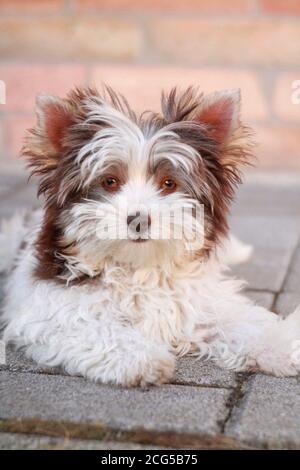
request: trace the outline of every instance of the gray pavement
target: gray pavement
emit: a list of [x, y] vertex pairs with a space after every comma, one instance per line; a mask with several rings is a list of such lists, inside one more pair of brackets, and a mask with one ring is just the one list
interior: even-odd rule
[[[84, 449], [197, 448], [300, 448], [300, 382], [298, 378], [281, 379], [257, 374], [239, 374], [222, 370], [210, 363], [190, 358], [180, 359], [173, 382], [158, 388], [126, 390], [93, 383], [79, 377], [69, 377], [59, 370], [40, 367], [9, 347], [7, 351], [7, 363], [0, 367], [0, 449]], [[298, 281], [300, 273], [300, 175], [277, 175], [252, 173], [240, 190], [232, 210], [231, 223], [235, 234], [245, 241], [254, 244], [254, 254], [249, 262], [233, 269], [233, 275], [245, 279], [247, 283], [245, 292], [257, 303], [273, 310], [279, 315], [286, 316], [300, 304], [300, 287]], [[0, 178], [0, 218], [8, 216], [21, 207], [27, 207], [36, 202], [34, 196], [35, 188], [17, 173], [6, 171]], [[2, 279], [0, 277], [0, 297]]]

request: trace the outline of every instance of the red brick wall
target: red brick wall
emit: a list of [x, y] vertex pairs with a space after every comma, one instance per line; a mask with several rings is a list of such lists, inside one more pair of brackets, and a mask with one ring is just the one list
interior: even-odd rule
[[137, 108], [158, 107], [160, 89], [178, 85], [196, 84], [204, 91], [226, 88], [241, 87], [243, 97], [243, 111], [245, 118], [257, 131], [259, 167], [300, 169], [300, 104], [291, 104], [292, 82], [300, 79], [300, 0], [69, 0], [0, 0], [0, 79], [6, 83], [6, 105], [0, 104], [0, 161], [16, 158], [20, 148], [24, 129], [33, 123], [34, 98], [37, 93], [51, 93], [63, 95], [75, 84], [99, 84], [104, 81], [124, 92]]

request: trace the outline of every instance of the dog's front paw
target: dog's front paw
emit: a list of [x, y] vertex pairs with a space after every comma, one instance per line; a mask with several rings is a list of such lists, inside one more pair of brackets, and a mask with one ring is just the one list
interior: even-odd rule
[[149, 385], [160, 385], [169, 381], [172, 377], [174, 373], [175, 367], [175, 357], [170, 354], [160, 358], [157, 358], [149, 364], [148, 370], [142, 375], [138, 383], [141, 387], [145, 387]]
[[124, 376], [122, 377], [121, 384], [126, 387], [145, 387], [153, 385], [160, 385], [167, 382], [172, 378], [175, 368], [175, 357], [169, 352], [165, 352], [160, 354], [150, 355], [146, 358], [146, 357], [137, 358], [135, 365], [124, 372]]
[[[168, 351], [167, 347], [163, 346], [159, 346], [151, 344], [143, 347], [139, 345], [134, 349], [116, 355], [110, 354], [109, 358], [105, 361], [94, 362], [93, 366], [86, 368], [87, 362], [84, 363], [84, 367], [79, 370], [81, 374], [99, 383], [104, 383], [121, 386], [126, 388], [135, 387], [146, 387], [152, 385], [160, 385], [167, 382], [172, 378], [175, 368], [175, 356]], [[76, 370], [68, 368], [67, 371], [72, 375], [78, 372], [78, 363]]]

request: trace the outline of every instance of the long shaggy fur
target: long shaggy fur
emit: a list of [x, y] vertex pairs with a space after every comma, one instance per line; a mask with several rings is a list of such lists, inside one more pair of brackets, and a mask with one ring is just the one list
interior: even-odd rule
[[[191, 353], [211, 358], [219, 365], [236, 370], [258, 369], [277, 375], [297, 375], [300, 369], [297, 351], [300, 338], [300, 312], [296, 312], [283, 321], [274, 314], [253, 304], [239, 293], [242, 284], [226, 276], [225, 261], [239, 261], [247, 257], [250, 249], [236, 241], [226, 242], [228, 212], [235, 188], [241, 182], [241, 166], [250, 162], [249, 130], [241, 124], [239, 113], [240, 97], [238, 91], [220, 92], [205, 97], [192, 87], [181, 93], [174, 89], [162, 95], [162, 113], [146, 112], [137, 117], [123, 97], [107, 87], [102, 94], [92, 89], [75, 89], [66, 98], [40, 97], [37, 104], [37, 126], [28, 133], [23, 153], [33, 174], [39, 177], [39, 194], [44, 196], [44, 209], [16, 218], [6, 224], [0, 235], [1, 269], [8, 273], [3, 319], [5, 325], [4, 340], [24, 348], [27, 355], [43, 365], [63, 367], [69, 374], [80, 374], [94, 380], [126, 386], [156, 384], [171, 380], [177, 357]], [[130, 233], [135, 236], [115, 236], [116, 229]], [[171, 207], [172, 213], [170, 227], [165, 216]], [[183, 210], [188, 211], [188, 217], [179, 218]], [[138, 216], [140, 221], [132, 228], [131, 224]], [[168, 233], [167, 238], [161, 235], [160, 229]], [[195, 236], [192, 243], [189, 237], [192, 232]], [[183, 237], [175, 237], [176, 229]], [[230, 255], [230, 246], [236, 249]]]

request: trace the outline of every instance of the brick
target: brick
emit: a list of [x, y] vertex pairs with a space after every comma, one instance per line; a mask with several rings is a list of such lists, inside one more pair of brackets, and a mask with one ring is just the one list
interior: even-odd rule
[[207, 0], [188, 0], [184, 2], [175, 2], [172, 0], [110, 0], [77, 0], [76, 5], [77, 9], [84, 10], [117, 11], [119, 10], [136, 12], [134, 11], [149, 11], [168, 12], [189, 11], [203, 13], [238, 13], [250, 11], [252, 6], [250, 0], [227, 0], [225, 3], [224, 0], [212, 0], [208, 2]]
[[204, 92], [211, 92], [222, 89], [241, 88], [242, 94], [242, 98], [243, 114], [246, 119], [263, 119], [267, 118], [268, 114], [266, 103], [257, 76], [251, 71], [234, 70], [226, 68], [209, 68], [201, 67], [197, 68], [157, 66], [136, 66], [120, 65], [112, 66], [103, 65], [95, 67], [91, 74], [91, 82], [99, 86], [103, 80], [124, 94], [130, 102], [135, 106], [138, 111], [142, 111], [145, 109], [153, 109], [158, 110], [160, 106], [160, 95], [162, 89], [169, 89], [175, 85], [182, 88], [192, 85], [199, 86], [199, 89]]
[[263, 11], [269, 13], [275, 13], [282, 14], [286, 13], [291, 14], [300, 14], [300, 5], [299, 0], [259, 0], [259, 4], [262, 10]]
[[0, 0], [0, 13], [11, 13], [30, 12], [28, 13], [37, 12], [56, 12], [64, 6], [64, 0], [25, 0], [27, 1], [21, 0]]
[[148, 431], [165, 432], [169, 431], [202, 435], [213, 435], [220, 432], [220, 423], [226, 418], [227, 412], [226, 404], [230, 394], [229, 390], [222, 389], [168, 385], [161, 387], [151, 388], [147, 390], [118, 388], [99, 385], [80, 378], [33, 374], [12, 373], [0, 370], [0, 419], [17, 418], [23, 420], [34, 418], [43, 420], [62, 421], [84, 424], [99, 423], [106, 427], [126, 431], [139, 430], [143, 429]]
[[283, 317], [286, 317], [294, 311], [300, 304], [300, 293], [299, 291], [297, 292], [284, 292], [280, 294], [276, 302], [275, 308], [278, 313]]
[[[275, 86], [273, 100], [273, 105], [276, 116], [280, 119], [287, 121], [291, 121], [300, 124], [300, 69], [298, 73], [287, 73], [280, 76], [277, 80]], [[298, 81], [298, 84], [294, 82]], [[295, 83], [294, 87], [292, 86]]]
[[138, 28], [133, 22], [125, 19], [93, 17], [77, 17], [73, 16], [63, 17], [49, 17], [4, 18], [0, 19], [0, 54], [3, 59], [11, 59], [20, 58], [24, 60], [28, 59], [69, 60], [134, 59], [139, 54], [141, 38]]
[[256, 64], [264, 66], [276, 66], [299, 65], [300, 45], [300, 21], [296, 19], [292, 22], [286, 19], [262, 19], [256, 20], [240, 19], [235, 21], [231, 20], [222, 21], [213, 19], [208, 20], [186, 19], [173, 18], [153, 20], [149, 25], [149, 46], [153, 56], [165, 61], [180, 62], [191, 64], [206, 64], [229, 65]]
[[299, 424], [300, 404], [300, 385], [295, 378], [283, 379], [258, 375], [251, 378], [244, 397], [238, 406], [234, 408], [231, 418], [228, 422], [226, 428], [226, 435], [233, 437], [239, 441], [254, 446], [272, 449], [289, 448], [294, 449], [299, 448], [300, 442], [300, 428]]
[[39, 65], [35, 64], [27, 65], [9, 65], [0, 64], [0, 79], [6, 83], [6, 105], [2, 106], [3, 110], [8, 111], [32, 111], [35, 104], [35, 98], [37, 94], [56, 94], [63, 97], [74, 85], [82, 85], [86, 83], [86, 75], [87, 77], [86, 67], [82, 65], [51, 65], [45, 64]]
[[255, 130], [256, 134], [255, 139], [258, 144], [256, 152], [257, 158], [257, 168], [267, 168], [280, 169], [285, 171], [292, 170], [299, 170], [300, 168], [299, 126], [290, 127], [277, 125], [256, 125]]

